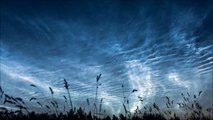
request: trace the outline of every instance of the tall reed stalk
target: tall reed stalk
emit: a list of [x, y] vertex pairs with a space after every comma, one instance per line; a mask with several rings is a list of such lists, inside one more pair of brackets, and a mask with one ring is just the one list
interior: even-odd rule
[[58, 109], [57, 111], [58, 106], [57, 102], [54, 100], [53, 95], [54, 93], [51, 87], [49, 87], [49, 89], [51, 92], [52, 98], [52, 102], [50, 102], [53, 106], [54, 110], [55, 108], [56, 114], [58, 117]]
[[98, 96], [98, 91], [99, 85], [102, 85], [98, 83], [100, 82], [99, 81], [101, 77], [101, 74], [99, 74], [98, 76], [97, 74], [96, 81], [96, 90], [95, 99], [94, 106], [95, 104], [94, 108], [95, 106], [94, 110], [94, 114], [98, 114], [98, 110], [96, 104], [97, 106]]
[[67, 81], [66, 80], [65, 78], [64, 80], [64, 87], [66, 88], [68, 95], [71, 107], [71, 110], [73, 110], [73, 106], [71, 96], [70, 97], [69, 85]]

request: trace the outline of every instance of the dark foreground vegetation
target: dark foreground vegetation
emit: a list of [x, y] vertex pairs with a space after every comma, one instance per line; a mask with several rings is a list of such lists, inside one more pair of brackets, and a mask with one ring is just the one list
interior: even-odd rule
[[[138, 91], [137, 89], [132, 89], [126, 97], [123, 90], [125, 89], [124, 85], [121, 85], [123, 92], [123, 103], [122, 101], [121, 106], [124, 112], [117, 115], [108, 116], [105, 112], [105, 110], [102, 110], [102, 106], [103, 98], [98, 98], [98, 89], [101, 85], [100, 80], [101, 74], [96, 77], [96, 85], [95, 87], [96, 91], [94, 101], [91, 102], [88, 98], [85, 101], [88, 106], [92, 106], [95, 110], [86, 113], [85, 108], [80, 108], [76, 109], [73, 105], [68, 82], [64, 78], [63, 83], [64, 87], [67, 91], [67, 95], [63, 95], [63, 98], [66, 105], [60, 105], [57, 100], [54, 99], [54, 91], [50, 86], [49, 88], [51, 96], [50, 100], [46, 100], [46, 103], [42, 103], [39, 98], [33, 97], [29, 98], [29, 102], [34, 101], [42, 110], [47, 112], [37, 113], [32, 110], [29, 107], [22, 98], [9, 95], [4, 92], [0, 85], [0, 100], [3, 101], [1, 106], [10, 106], [17, 109], [13, 110], [10, 110], [6, 107], [0, 107], [0, 120], [212, 120], [212, 116], [213, 110], [212, 106], [206, 109], [201, 106], [199, 102], [199, 99], [202, 93], [202, 90], [197, 94], [190, 95], [189, 93], [181, 93], [182, 98], [182, 102], [176, 102], [165, 95], [166, 105], [165, 103], [166, 109], [162, 109], [155, 103], [149, 106], [143, 106], [144, 99], [138, 95], [138, 99], [141, 103], [141, 105], [138, 105], [134, 112], [130, 112], [127, 106], [128, 106], [130, 101], [128, 97]], [[178, 114], [174, 108], [177, 104], [183, 113]], [[69, 111], [64, 109], [63, 113], [59, 111], [63, 107], [68, 107]], [[30, 84], [31, 87], [37, 88], [37, 86], [33, 84]]]
[[210, 120], [212, 119], [206, 116], [199, 117], [195, 117], [193, 114], [187, 118], [180, 118], [176, 116], [170, 118], [166, 118], [163, 114], [159, 114], [145, 113], [141, 115], [135, 115], [131, 117], [125, 117], [125, 115], [121, 114], [118, 116], [113, 115], [112, 117], [108, 116], [100, 117], [94, 116], [90, 113], [92, 112], [87, 113], [85, 112], [80, 108], [78, 110], [74, 111], [71, 110], [71, 111], [66, 114], [63, 114], [61, 113], [57, 115], [56, 114], [40, 113], [31, 112], [27, 114], [23, 114], [21, 111], [17, 112], [12, 112], [5, 111], [0, 112], [0, 120], [183, 120], [181, 119], [190, 120]]

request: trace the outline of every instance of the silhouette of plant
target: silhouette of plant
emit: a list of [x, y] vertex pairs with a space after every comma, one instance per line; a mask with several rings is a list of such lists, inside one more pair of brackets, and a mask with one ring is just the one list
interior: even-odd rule
[[66, 80], [65, 78], [64, 80], [64, 87], [66, 88], [68, 95], [71, 107], [72, 111], [73, 110], [73, 106], [71, 96], [70, 97], [69, 85], [67, 81]]
[[[54, 93], [53, 88], [49, 87], [50, 93], [51, 91], [52, 101], [45, 101], [51, 105], [42, 105], [38, 98], [33, 96], [29, 98], [29, 102], [35, 101], [37, 105], [43, 109], [45, 108], [51, 111], [57, 111], [51, 114], [50, 112], [42, 113], [35, 113], [34, 111], [30, 111], [29, 108], [25, 102], [21, 97], [14, 97], [10, 95], [5, 93], [2, 88], [0, 88], [1, 98], [4, 101], [1, 103], [5, 104], [5, 107], [0, 107], [0, 120], [180, 120], [180, 117], [178, 117], [173, 108], [176, 104], [181, 109], [185, 111], [184, 118], [182, 119], [189, 120], [211, 120], [211, 115], [213, 111], [213, 108], [207, 108], [206, 110], [200, 105], [199, 101], [201, 96], [203, 92], [199, 90], [198, 94], [190, 95], [188, 91], [187, 94], [181, 93], [182, 98], [182, 102], [175, 103], [172, 99], [165, 95], [166, 105], [166, 109], [161, 109], [155, 101], [151, 106], [144, 106], [143, 109], [145, 110], [142, 114], [142, 110], [137, 106], [134, 112], [133, 116], [131, 116], [131, 113], [126, 106], [130, 105], [129, 104], [129, 98], [131, 94], [138, 91], [137, 89], [133, 89], [127, 96], [125, 96], [124, 89], [124, 85], [122, 85], [123, 99], [122, 106], [125, 112], [125, 116], [121, 113], [117, 116], [113, 115], [112, 118], [107, 115], [105, 116], [105, 111], [102, 106], [104, 98], [101, 98], [98, 104], [98, 88], [100, 85], [99, 81], [101, 76], [101, 74], [96, 77], [96, 93], [94, 105], [94, 109], [93, 117], [91, 111], [85, 113], [85, 108], [81, 108], [81, 107], [77, 109], [76, 107], [72, 108], [71, 96], [69, 97], [71, 108], [69, 112], [65, 112], [66, 106], [64, 106], [64, 113], [59, 113], [59, 105], [57, 101], [53, 98]], [[68, 95], [70, 94], [67, 81], [64, 78], [64, 84], [67, 91]], [[10, 112], [6, 106], [7, 104], [18, 109]], [[142, 97], [138, 96], [138, 98], [142, 105], [144, 101]], [[67, 103], [67, 99], [65, 95], [63, 96], [66, 104]], [[90, 106], [90, 102], [87, 97], [87, 105]], [[37, 86], [31, 84], [32, 87], [37, 88]], [[50, 110], [52, 105], [55, 110]], [[100, 118], [100, 115], [104, 115], [105, 117]], [[99, 103], [99, 109], [96, 108]], [[208, 113], [207, 115], [204, 113]], [[104, 114], [102, 112], [104, 111]]]

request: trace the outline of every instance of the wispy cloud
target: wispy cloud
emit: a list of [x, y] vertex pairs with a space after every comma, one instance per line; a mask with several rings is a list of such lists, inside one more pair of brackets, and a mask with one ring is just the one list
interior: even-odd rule
[[[34, 6], [19, 3], [6, 3], [1, 13], [1, 64], [1, 84], [3, 82], [7, 93], [15, 94], [11, 90], [29, 91], [29, 97], [34, 91], [28, 84], [35, 84], [48, 96], [50, 86], [55, 92], [55, 98], [60, 101], [65, 91], [63, 87], [63, 79], [66, 79], [70, 85], [70, 91], [73, 97], [73, 101], [76, 106], [81, 105], [85, 102], [86, 98], [94, 99], [96, 75], [102, 73], [99, 97], [103, 97], [105, 102], [104, 105], [114, 107], [109, 107], [110, 111], [115, 112], [119, 112], [120, 108], [119, 103], [122, 99], [121, 83], [125, 85], [125, 92], [131, 92], [132, 88], [139, 91], [131, 95], [131, 110], [134, 110], [138, 102], [137, 96], [145, 98], [145, 104], [149, 104], [165, 95], [173, 96], [176, 100], [180, 98], [176, 94], [183, 91], [197, 91], [204, 88], [204, 95], [211, 95], [212, 91], [212, 57], [213, 39], [211, 26], [212, 24], [212, 5], [205, 2], [199, 5], [189, 2], [168, 1], [158, 5], [152, 3], [153, 1], [146, 1], [135, 3], [115, 2], [115, 4], [106, 4], [102, 3], [94, 6], [86, 1], [80, 5], [76, 3], [63, 4], [67, 11], [57, 8], [54, 2], [44, 8], [40, 5]], [[203, 96], [206, 101], [210, 101], [210, 97]], [[24, 95], [20, 91], [17, 96]], [[25, 7], [29, 10], [25, 12]]]

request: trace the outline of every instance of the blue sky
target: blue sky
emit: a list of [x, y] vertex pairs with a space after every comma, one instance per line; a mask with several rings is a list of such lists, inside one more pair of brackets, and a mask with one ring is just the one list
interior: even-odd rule
[[[36, 97], [43, 103], [51, 97], [49, 87], [52, 87], [55, 92], [54, 97], [62, 106], [64, 103], [63, 95], [67, 95], [62, 83], [64, 78], [69, 82], [74, 106], [82, 106], [92, 110], [92, 106], [88, 107], [86, 101], [87, 97], [92, 102], [94, 101], [95, 93], [96, 75], [101, 74], [101, 86], [99, 87], [98, 98], [103, 98], [103, 107], [109, 113], [119, 113], [122, 109], [122, 89], [121, 85], [124, 84], [125, 91], [125, 95], [130, 94], [130, 101], [129, 109], [132, 111], [138, 106], [142, 107], [157, 102], [163, 109], [166, 101], [165, 96], [169, 96], [177, 102], [182, 101], [181, 92], [186, 93], [197, 94], [200, 90], [204, 91], [200, 100], [203, 106], [207, 107], [212, 106], [213, 62], [213, 29], [212, 6], [211, 2], [207, 0], [203, 1], [152, 1], [126, 0], [88, 1], [84, 0], [78, 1], [39, 1], [27, 1], [23, 0], [17, 1], [10, 1], [3, 0], [1, 6], [1, 81], [1, 85], [5, 92], [11, 95], [24, 98], [27, 102], [32, 97]], [[41, 110], [37, 104], [33, 101], [28, 103], [32, 110]], [[138, 96], [144, 98], [145, 103], [141, 106]], [[131, 95], [132, 89], [136, 89], [139, 91]], [[30, 84], [35, 84], [39, 89], [32, 88]]]

